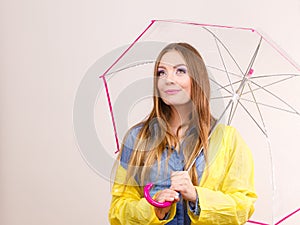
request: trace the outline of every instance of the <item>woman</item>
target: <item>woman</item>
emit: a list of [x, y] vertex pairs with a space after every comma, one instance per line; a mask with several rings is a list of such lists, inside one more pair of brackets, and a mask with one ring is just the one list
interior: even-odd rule
[[[118, 159], [119, 163], [112, 191], [112, 200], [109, 215], [110, 223], [114, 225], [124, 224], [244, 224], [254, 212], [253, 205], [257, 197], [254, 188], [253, 162], [250, 150], [234, 128], [229, 126], [217, 125], [211, 114], [209, 101], [210, 93], [209, 79], [204, 62], [197, 50], [186, 43], [172, 43], [165, 47], [158, 56], [155, 67], [154, 76], [154, 87], [153, 108], [147, 119], [129, 130], [126, 136]], [[156, 184], [150, 193], [157, 202], [172, 202], [171, 206], [164, 208], [157, 208], [149, 204], [143, 194], [143, 188], [149, 181]]]

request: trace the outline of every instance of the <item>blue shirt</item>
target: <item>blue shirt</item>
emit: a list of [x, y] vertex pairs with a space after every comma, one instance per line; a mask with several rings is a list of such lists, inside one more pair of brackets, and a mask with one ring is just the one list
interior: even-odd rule
[[[173, 150], [166, 165], [166, 162], [168, 154], [169, 148], [167, 145], [162, 154], [160, 166], [160, 170], [158, 170], [158, 163], [156, 162], [151, 168], [149, 177], [146, 183], [152, 182], [155, 186], [151, 189], [150, 194], [153, 198], [154, 194], [159, 191], [171, 187], [171, 171], [184, 171], [184, 160], [183, 149], [186, 144], [184, 140], [179, 147], [179, 151]], [[122, 153], [120, 161], [122, 167], [126, 169], [128, 168], [128, 163], [130, 159], [133, 149], [134, 143], [139, 132], [142, 126], [138, 126], [131, 129], [124, 143], [124, 147]], [[199, 214], [199, 210], [197, 204], [195, 209], [188, 207], [191, 209], [187, 209], [187, 206], [182, 199], [177, 203], [176, 214], [173, 220], [166, 224], [171, 225], [189, 225], [191, 222], [187, 214], [187, 210], [192, 210], [195, 214]], [[203, 172], [205, 166], [205, 162], [203, 150], [198, 157], [195, 162], [198, 176], [198, 182], [200, 182]], [[139, 185], [141, 183], [136, 177], [136, 181]]]

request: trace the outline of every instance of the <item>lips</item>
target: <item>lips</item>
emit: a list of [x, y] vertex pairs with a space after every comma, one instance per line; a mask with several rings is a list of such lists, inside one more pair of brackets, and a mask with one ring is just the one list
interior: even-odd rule
[[178, 89], [168, 89], [164, 91], [166, 94], [170, 95], [174, 95], [180, 92], [182, 90]]

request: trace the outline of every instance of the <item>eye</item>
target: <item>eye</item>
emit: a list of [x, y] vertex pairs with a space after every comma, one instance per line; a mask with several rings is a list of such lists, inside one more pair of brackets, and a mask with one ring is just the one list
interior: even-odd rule
[[167, 75], [166, 74], [165, 70], [161, 69], [160, 68], [157, 72], [157, 76], [159, 77], [163, 77]]
[[183, 67], [178, 67], [176, 70], [176, 74], [186, 74], [187, 72], [187, 68]]

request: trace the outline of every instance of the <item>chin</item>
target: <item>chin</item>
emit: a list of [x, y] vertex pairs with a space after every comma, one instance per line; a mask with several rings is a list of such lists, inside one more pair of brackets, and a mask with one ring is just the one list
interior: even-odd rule
[[177, 106], [182, 106], [186, 105], [188, 106], [191, 102], [190, 98], [189, 100], [181, 100], [167, 99], [163, 99], [164, 103], [167, 105], [176, 107]]

